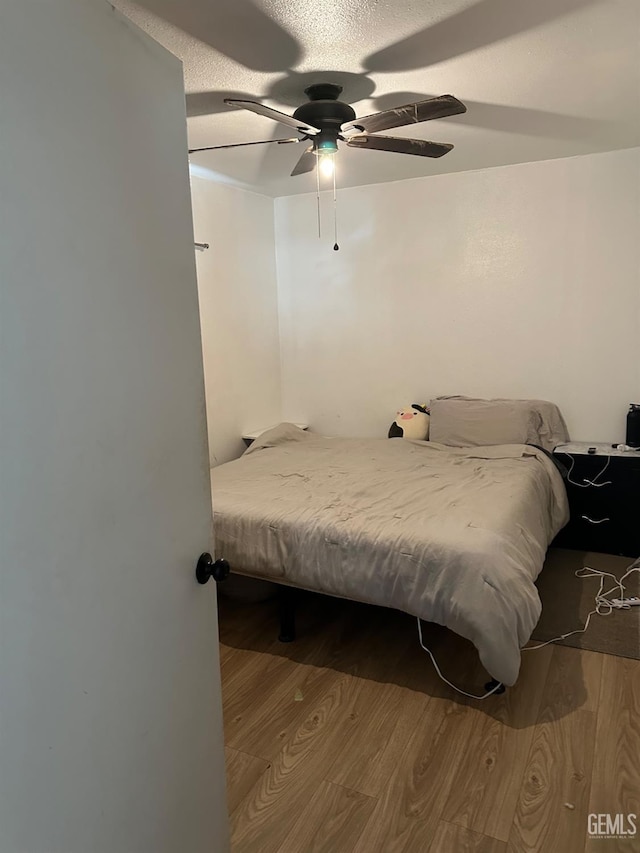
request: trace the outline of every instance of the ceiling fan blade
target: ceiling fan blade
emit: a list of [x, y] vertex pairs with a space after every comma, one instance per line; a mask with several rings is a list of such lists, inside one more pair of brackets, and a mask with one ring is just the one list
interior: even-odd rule
[[362, 148], [436, 158], [441, 157], [455, 147], [451, 144], [433, 142], [424, 140], [394, 137], [378, 136], [371, 136], [363, 134], [349, 137], [346, 141], [348, 146], [356, 148]]
[[274, 143], [279, 144], [297, 143], [303, 140], [296, 137], [292, 138], [274, 139], [250, 142], [230, 144], [193, 149], [189, 149], [189, 154], [204, 151], [227, 149], [250, 146], [255, 145], [270, 144]]
[[342, 128], [343, 133], [353, 130], [364, 131], [368, 133], [373, 133], [424, 121], [466, 113], [466, 108], [464, 104], [452, 95], [441, 96], [401, 106], [360, 118], [345, 124]]
[[320, 132], [320, 129], [299, 121], [288, 115], [254, 101], [224, 98], [224, 102], [230, 105], [239, 107], [295, 128], [301, 132], [310, 135], [314, 135]]
[[314, 152], [313, 146], [309, 146], [302, 155], [290, 175], [294, 176], [305, 173], [312, 172], [316, 166], [317, 158]]
[[239, 91], [228, 90], [215, 90], [187, 92], [185, 96], [187, 117], [207, 116], [221, 113], [228, 112], [228, 107], [224, 102], [224, 98], [243, 99], [251, 99], [252, 95]]

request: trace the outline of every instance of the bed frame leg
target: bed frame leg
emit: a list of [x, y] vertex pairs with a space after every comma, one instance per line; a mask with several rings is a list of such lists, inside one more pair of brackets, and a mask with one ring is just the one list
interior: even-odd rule
[[292, 642], [296, 639], [295, 622], [295, 591], [290, 587], [281, 585], [279, 588], [280, 612], [280, 632], [278, 637], [279, 641], [285, 643]]
[[[496, 679], [492, 679], [484, 685], [486, 691], [490, 691], [500, 683]], [[506, 690], [505, 684], [500, 684], [500, 687], [494, 691], [494, 695], [503, 694]]]

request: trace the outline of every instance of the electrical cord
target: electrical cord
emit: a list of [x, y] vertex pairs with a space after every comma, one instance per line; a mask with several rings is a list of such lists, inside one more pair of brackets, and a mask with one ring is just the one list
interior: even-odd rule
[[[587, 616], [584, 626], [536, 645], [523, 647], [520, 651], [529, 651], [536, 650], [557, 641], [565, 639], [575, 634], [587, 632], [592, 616], [597, 615], [605, 616], [609, 615], [616, 609], [631, 609], [629, 605], [624, 604], [625, 596], [624, 580], [630, 575], [636, 572], [640, 572], [640, 557], [628, 569], [620, 579], [611, 573], [598, 570], [588, 567], [583, 567], [575, 572], [576, 578], [600, 577], [600, 587], [595, 597], [595, 607]], [[498, 682], [488, 691], [482, 695], [471, 694], [459, 688], [447, 679], [442, 673], [433, 654], [423, 641], [421, 619], [417, 617], [419, 643], [422, 649], [428, 653], [436, 671], [441, 680], [458, 693], [472, 699], [483, 700], [502, 688], [502, 683]], [[604, 586], [606, 577], [612, 578], [615, 585], [605, 591]], [[616, 591], [619, 592], [619, 598], [613, 599], [609, 596]]]
[[493, 688], [484, 694], [480, 696], [468, 693], [450, 682], [442, 673], [438, 665], [432, 652], [428, 647], [424, 645], [422, 634], [421, 621], [419, 617], [417, 619], [419, 640], [421, 648], [428, 653], [436, 671], [441, 680], [457, 692], [472, 699], [484, 699], [496, 692], [503, 686], [501, 682], [497, 682]]
[[[560, 636], [536, 645], [524, 647], [521, 651], [528, 651], [538, 649], [556, 641], [565, 639], [577, 633], [584, 633], [588, 628], [593, 615], [609, 616], [616, 609], [630, 609], [629, 605], [616, 603], [610, 596], [615, 591], [619, 592], [618, 601], [624, 601], [625, 595], [624, 580], [630, 575], [636, 572], [640, 572], [640, 559], [635, 562], [619, 580], [615, 575], [588, 567], [584, 567], [575, 571], [575, 576], [579, 578], [600, 577], [600, 587], [595, 597], [595, 608], [588, 613], [583, 627], [566, 633]], [[605, 577], [614, 579], [614, 586], [608, 590], [604, 591]]]
[[584, 483], [579, 483], [572, 480], [571, 475], [576, 462], [576, 457], [572, 456], [571, 464], [566, 476], [567, 482], [577, 487], [582, 488], [594, 487], [598, 488], [606, 485], [610, 485], [612, 481], [607, 481], [600, 483], [596, 482], [606, 471], [611, 461], [611, 456], [608, 456], [605, 464], [601, 471], [591, 480], [585, 480]]

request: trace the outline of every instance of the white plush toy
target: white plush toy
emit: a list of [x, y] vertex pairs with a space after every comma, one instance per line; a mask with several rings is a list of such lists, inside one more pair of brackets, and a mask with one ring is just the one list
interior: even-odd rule
[[429, 433], [429, 427], [430, 419], [427, 405], [413, 404], [399, 410], [395, 421], [390, 427], [388, 435], [389, 438], [398, 437], [403, 437], [408, 439], [427, 440]]

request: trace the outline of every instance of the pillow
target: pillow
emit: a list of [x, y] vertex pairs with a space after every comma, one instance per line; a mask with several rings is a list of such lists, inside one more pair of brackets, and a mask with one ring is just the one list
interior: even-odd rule
[[523, 443], [536, 444], [551, 452], [557, 444], [568, 442], [568, 432], [563, 418], [557, 406], [546, 401], [497, 399], [485, 400], [462, 397], [441, 397], [431, 402], [431, 416], [430, 437], [432, 441], [455, 446], [472, 446]]
[[397, 411], [396, 415], [396, 419], [389, 429], [388, 438], [399, 437], [403, 437], [408, 439], [427, 440], [429, 435], [429, 424], [430, 420], [427, 406], [419, 404], [412, 404]]

